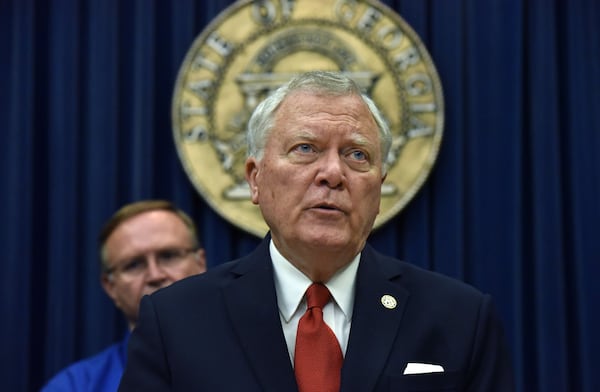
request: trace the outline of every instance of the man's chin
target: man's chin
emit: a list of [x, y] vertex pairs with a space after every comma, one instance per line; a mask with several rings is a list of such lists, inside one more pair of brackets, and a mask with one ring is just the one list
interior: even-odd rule
[[346, 230], [342, 230], [330, 227], [317, 227], [312, 230], [305, 232], [302, 239], [305, 244], [312, 247], [321, 247], [326, 248], [323, 250], [332, 250], [338, 248], [344, 248], [349, 247], [352, 236]]

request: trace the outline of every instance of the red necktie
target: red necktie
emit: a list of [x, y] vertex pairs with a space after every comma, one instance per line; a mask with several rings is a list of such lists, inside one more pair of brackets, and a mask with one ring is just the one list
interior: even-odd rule
[[307, 310], [299, 321], [296, 340], [294, 365], [297, 383], [300, 392], [339, 392], [343, 358], [339, 343], [334, 333], [324, 321], [322, 309], [331, 297], [329, 290], [323, 284], [313, 283], [306, 292]]

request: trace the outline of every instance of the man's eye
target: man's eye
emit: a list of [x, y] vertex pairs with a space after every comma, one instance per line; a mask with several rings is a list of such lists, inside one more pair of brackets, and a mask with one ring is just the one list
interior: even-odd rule
[[310, 144], [303, 143], [305, 144], [300, 144], [295, 147], [295, 150], [301, 153], [309, 153], [313, 151], [315, 151], [314, 150]]
[[123, 271], [132, 271], [142, 269], [145, 267], [145, 259], [141, 258], [136, 258], [124, 264], [123, 269]]
[[164, 250], [160, 252], [159, 252], [157, 256], [157, 258], [163, 261], [172, 261], [181, 257], [181, 252], [180, 252], [176, 250]]
[[355, 151], [351, 151], [350, 156], [353, 160], [363, 161], [367, 159], [367, 155], [362, 151], [358, 150], [353, 150]]

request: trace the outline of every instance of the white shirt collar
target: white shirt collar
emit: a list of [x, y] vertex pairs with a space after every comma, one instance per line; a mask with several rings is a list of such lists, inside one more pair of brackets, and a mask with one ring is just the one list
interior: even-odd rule
[[[276, 247], [272, 239], [270, 242], [270, 253], [274, 269], [274, 277], [279, 311], [286, 322], [288, 323], [300, 305], [305, 292], [312, 282], [308, 277], [282, 256]], [[339, 271], [325, 284], [331, 293], [334, 300], [344, 314], [347, 320], [351, 320], [354, 302], [356, 276], [361, 253], [358, 253], [355, 257], [346, 267]]]

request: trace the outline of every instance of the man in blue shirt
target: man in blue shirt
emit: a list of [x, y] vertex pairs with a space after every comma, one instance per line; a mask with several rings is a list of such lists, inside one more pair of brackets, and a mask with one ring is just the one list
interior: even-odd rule
[[158, 200], [150, 200], [133, 203], [120, 208], [106, 223], [99, 237], [101, 266], [101, 283], [104, 290], [127, 319], [129, 330], [123, 340], [110, 346], [94, 356], [75, 362], [57, 374], [47, 383], [41, 392], [64, 391], [116, 391], [125, 367], [127, 344], [131, 330], [136, 326], [139, 303], [142, 297], [185, 277], [201, 273], [206, 270], [205, 252], [199, 241], [195, 225], [189, 216], [168, 201]]

